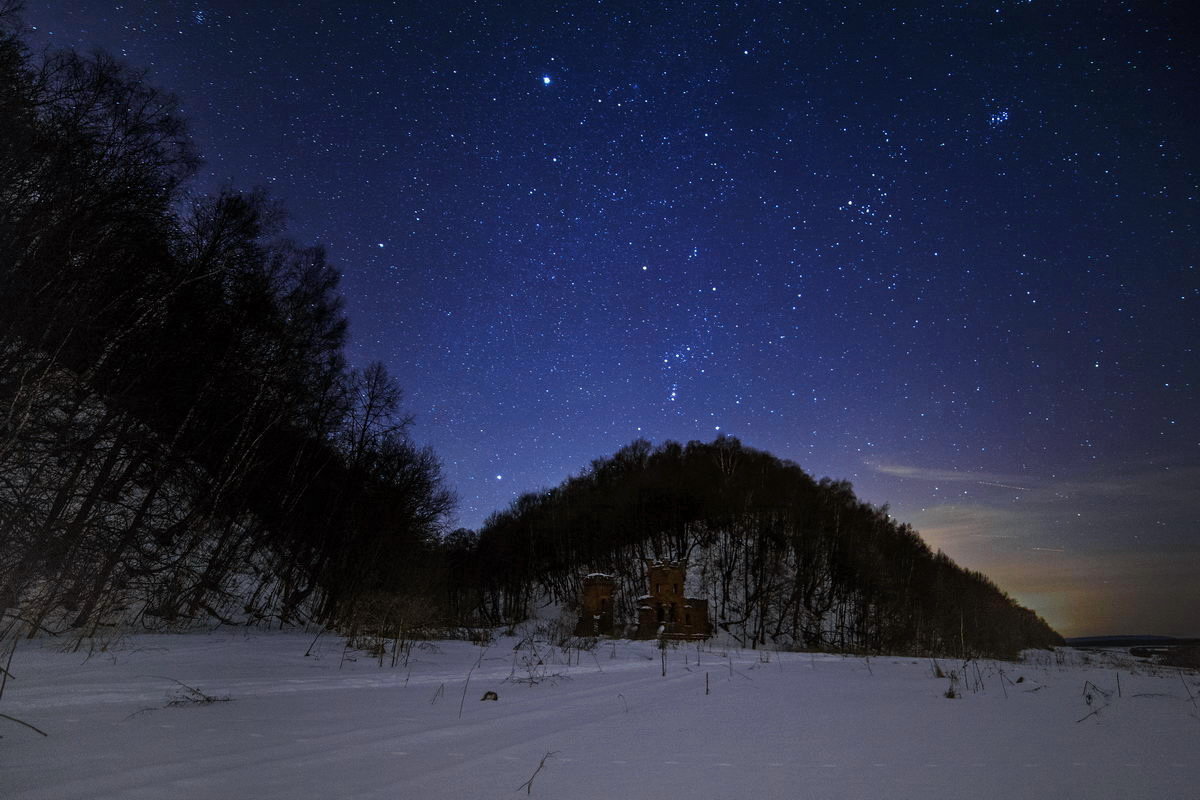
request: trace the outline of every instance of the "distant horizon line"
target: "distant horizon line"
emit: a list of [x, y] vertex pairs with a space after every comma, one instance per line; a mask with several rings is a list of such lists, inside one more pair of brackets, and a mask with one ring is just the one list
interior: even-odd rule
[[1176, 643], [1187, 644], [1200, 643], [1200, 635], [1185, 636], [1152, 634], [1106, 634], [1101, 635], [1067, 636], [1063, 637], [1068, 644], [1073, 642], [1092, 641], [1137, 641], [1152, 640], [1165, 643]]

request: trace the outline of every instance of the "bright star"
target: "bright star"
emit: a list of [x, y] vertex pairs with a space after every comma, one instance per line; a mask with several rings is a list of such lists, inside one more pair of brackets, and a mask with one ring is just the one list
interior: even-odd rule
[[552, 78], [548, 75], [542, 75], [542, 81], [543, 85], [549, 86], [552, 82]]

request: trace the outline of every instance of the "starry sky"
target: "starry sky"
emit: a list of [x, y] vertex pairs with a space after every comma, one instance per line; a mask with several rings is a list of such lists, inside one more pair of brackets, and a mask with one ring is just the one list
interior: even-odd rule
[[343, 274], [355, 364], [381, 360], [404, 385], [417, 440], [434, 446], [460, 499], [457, 524], [473, 528], [521, 492], [553, 485], [634, 439], [709, 440], [724, 433], [798, 463], [812, 474], [850, 480], [862, 499], [883, 505], [965, 566], [983, 571], [1066, 635], [1114, 633], [1200, 634], [1200, 498], [1198, 154], [1200, 59], [1183, 3], [1020, 0], [939, 3], [633, 2], [161, 0], [37, 0], [24, 15], [37, 46], [101, 47], [146, 70], [151, 82], [176, 92], [205, 162], [197, 188], [265, 186], [289, 208], [291, 236], [324, 244]]

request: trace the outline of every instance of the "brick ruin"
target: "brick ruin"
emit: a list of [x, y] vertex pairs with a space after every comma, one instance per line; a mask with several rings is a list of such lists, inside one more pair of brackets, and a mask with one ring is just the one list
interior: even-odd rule
[[613, 597], [617, 583], [611, 576], [601, 573], [593, 573], [583, 578], [582, 609], [575, 632], [576, 636], [591, 636], [612, 635], [614, 631], [613, 614]]
[[[705, 639], [711, 635], [707, 599], [688, 597], [684, 595], [687, 567], [686, 561], [646, 561], [647, 593], [636, 599], [637, 624], [630, 637], [637, 639]], [[614, 620], [614, 595], [616, 591], [616, 580], [611, 576], [601, 573], [593, 573], [583, 578], [582, 612], [574, 634], [582, 636], [612, 635], [617, 632]]]

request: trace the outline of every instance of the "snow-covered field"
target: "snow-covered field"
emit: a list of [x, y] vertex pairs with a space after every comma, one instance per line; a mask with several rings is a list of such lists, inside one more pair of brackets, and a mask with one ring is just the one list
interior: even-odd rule
[[[307, 658], [311, 635], [219, 632], [215, 634], [134, 636], [93, 657], [58, 652], [52, 642], [21, 642], [0, 709], [49, 733], [48, 738], [0, 718], [0, 799], [229, 798], [516, 798], [532, 775], [531, 796], [546, 798], [665, 798], [1057, 798], [1200, 798], [1200, 713], [1187, 695], [1200, 696], [1200, 675], [1152, 674], [1132, 661], [1085, 664], [1081, 652], [1039, 653], [1023, 664], [939, 662], [944, 672], [959, 671], [960, 699], [947, 699], [950, 678], [936, 678], [930, 660], [895, 657], [859, 658], [686, 646], [666, 650], [666, 677], [654, 643], [607, 642], [592, 651], [565, 653], [546, 645], [514, 651], [517, 640], [503, 637], [486, 648], [455, 640], [414, 647], [406, 668], [366, 657], [343, 661], [342, 640], [324, 637]], [[224, 702], [194, 703], [179, 681]], [[479, 699], [489, 690], [499, 694], [495, 703]]]

